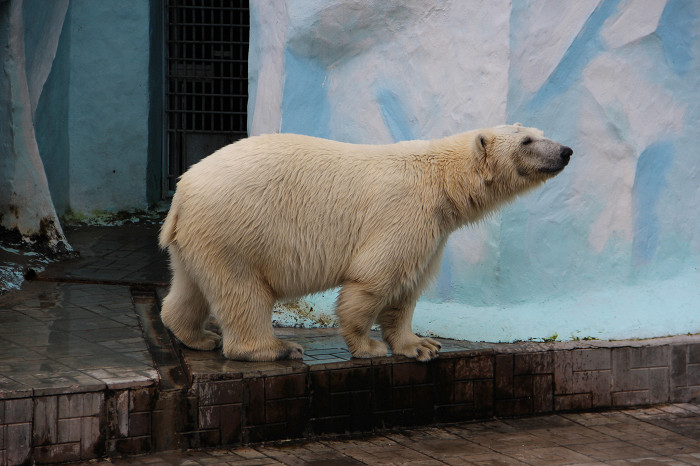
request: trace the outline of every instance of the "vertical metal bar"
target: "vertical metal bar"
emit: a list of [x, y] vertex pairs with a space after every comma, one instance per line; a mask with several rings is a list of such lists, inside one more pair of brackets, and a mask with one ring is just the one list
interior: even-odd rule
[[168, 39], [169, 35], [168, 26], [168, 0], [163, 0], [163, 7], [160, 12], [160, 24], [163, 37], [163, 47], [161, 59], [161, 71], [160, 82], [162, 83], [161, 92], [162, 105], [161, 110], [161, 152], [160, 156], [161, 162], [161, 174], [160, 195], [161, 199], [165, 199], [169, 194], [169, 171], [167, 158], [169, 154], [168, 141], [169, 135], [168, 108], [169, 108], [168, 97], [168, 84], [167, 80], [168, 72], [167, 70], [169, 53], [168, 48]]
[[164, 146], [163, 164], [164, 178], [163, 191], [164, 195], [172, 194], [176, 178], [185, 170], [195, 154], [187, 154], [188, 138], [197, 133], [197, 139], [202, 142], [202, 148], [235, 140], [246, 135], [247, 61], [249, 17], [247, 0], [162, 0], [164, 5], [163, 26], [165, 44], [163, 74], [164, 92]]
[[188, 114], [187, 112], [189, 108], [187, 95], [188, 87], [187, 81], [190, 67], [187, 59], [189, 55], [189, 43], [188, 41], [190, 33], [188, 23], [190, 22], [188, 10], [183, 8], [182, 13], [183, 23], [181, 27], [182, 35], [182, 46], [181, 55], [183, 68], [180, 78], [181, 82], [180, 87], [182, 93], [181, 98], [182, 109], [181, 114], [182, 122], [179, 137], [180, 146], [178, 156], [178, 170], [184, 173], [184, 166], [183, 159], [186, 158], [184, 153], [186, 149], [185, 139], [186, 137], [186, 131], [188, 124]]

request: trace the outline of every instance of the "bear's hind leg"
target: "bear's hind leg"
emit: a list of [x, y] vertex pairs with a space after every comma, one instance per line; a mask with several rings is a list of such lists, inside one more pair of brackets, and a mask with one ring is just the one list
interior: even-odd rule
[[163, 301], [161, 313], [161, 319], [166, 327], [172, 331], [175, 335], [185, 346], [199, 350], [211, 350], [219, 345], [221, 339], [216, 333], [203, 329], [209, 315], [207, 303], [198, 286], [189, 276], [177, 250], [176, 246], [172, 245], [169, 248], [173, 276], [170, 291]]
[[428, 361], [437, 357], [442, 345], [434, 339], [420, 337], [414, 334], [411, 326], [413, 314], [415, 307], [416, 299], [405, 297], [385, 307], [380, 313], [377, 320], [381, 327], [383, 339], [388, 342], [393, 354], [398, 354], [413, 358], [415, 358], [420, 361]]
[[368, 287], [356, 281], [349, 281], [344, 284], [339, 292], [336, 309], [336, 313], [340, 322], [340, 332], [353, 356], [359, 358], [369, 358], [379, 356], [387, 356], [388, 348], [384, 342], [370, 338], [369, 333], [374, 322], [382, 306], [383, 299], [381, 294], [374, 292]]
[[211, 303], [211, 307], [221, 327], [223, 335], [223, 355], [229, 359], [249, 361], [271, 361], [285, 359], [301, 359], [303, 355], [303, 348], [298, 344], [282, 340], [275, 336], [272, 325], [272, 309], [275, 302], [275, 298], [269, 287], [262, 281], [255, 278], [245, 279], [239, 277], [230, 278], [218, 288]]

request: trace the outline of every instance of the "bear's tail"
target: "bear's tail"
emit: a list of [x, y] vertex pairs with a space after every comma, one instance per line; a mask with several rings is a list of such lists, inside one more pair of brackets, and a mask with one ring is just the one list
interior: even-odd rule
[[178, 194], [177, 191], [173, 197], [170, 209], [162, 226], [159, 236], [159, 244], [162, 249], [166, 249], [175, 239], [176, 233], [176, 227], [179, 209]]

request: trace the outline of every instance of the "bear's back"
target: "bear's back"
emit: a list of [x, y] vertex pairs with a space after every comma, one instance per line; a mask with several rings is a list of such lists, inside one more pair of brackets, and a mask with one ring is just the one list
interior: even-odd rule
[[247, 262], [256, 262], [272, 276], [292, 282], [275, 284], [281, 294], [293, 294], [300, 289], [294, 282], [294, 277], [283, 270], [295, 270], [317, 289], [322, 289], [343, 273], [356, 249], [376, 235], [385, 236], [399, 224], [422, 215], [426, 207], [413, 183], [415, 177], [407, 171], [406, 154], [420, 150], [422, 141], [383, 146], [368, 146], [349, 144], [304, 136], [280, 134], [248, 138], [225, 147], [194, 165], [183, 176], [178, 184], [176, 196], [181, 199], [178, 226], [178, 236], [187, 238], [197, 250], [204, 244], [216, 244], [230, 254], [244, 255]]

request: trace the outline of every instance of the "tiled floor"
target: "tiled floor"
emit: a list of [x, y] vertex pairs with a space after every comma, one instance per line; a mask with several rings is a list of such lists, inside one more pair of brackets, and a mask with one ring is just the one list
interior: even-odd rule
[[[292, 328], [276, 328], [275, 333], [279, 338], [292, 340], [302, 345], [304, 349], [303, 360], [295, 360], [253, 364], [245, 362], [234, 361], [223, 358], [219, 351], [198, 351], [182, 348], [182, 353], [194, 379], [213, 377], [218, 379], [248, 377], [256, 375], [275, 374], [280, 374], [314, 366], [317, 370], [323, 367], [335, 368], [338, 364], [342, 364], [346, 367], [355, 366], [365, 366], [370, 364], [369, 360], [353, 359], [344, 342], [337, 328], [318, 328], [314, 329]], [[441, 353], [489, 348], [491, 345], [475, 342], [460, 341], [436, 338], [443, 345]], [[388, 358], [375, 358], [371, 361], [376, 363], [385, 360], [393, 360], [390, 352]], [[381, 339], [379, 331], [372, 331], [372, 338]], [[214, 324], [210, 324], [209, 329], [221, 333]]]
[[636, 409], [595, 413], [551, 415], [531, 418], [490, 421], [408, 429], [364, 437], [328, 438], [310, 442], [297, 442], [257, 445], [239, 448], [164, 453], [115, 460], [96, 464], [204, 465], [209, 464], [259, 465], [270, 464], [302, 465], [419, 464], [424, 465], [461, 464], [492, 465], [600, 465], [657, 464], [700, 465], [700, 406], [691, 404], [677, 404], [647, 409]]
[[151, 385], [157, 380], [157, 373], [145, 344], [128, 287], [86, 284], [32, 282], [25, 283], [20, 297], [5, 296], [0, 308], [0, 348], [0, 399], [3, 392], [17, 396], [17, 392], [30, 393], [34, 396], [96, 390], [127, 383], [134, 386]]
[[77, 258], [50, 264], [45, 271], [39, 273], [40, 278], [47, 280], [65, 280], [133, 284], [143, 283], [167, 285], [170, 275], [166, 254], [158, 249], [157, 238], [160, 225], [154, 224], [126, 224], [118, 227], [85, 226], [67, 229], [67, 234], [72, 246], [81, 254]]

